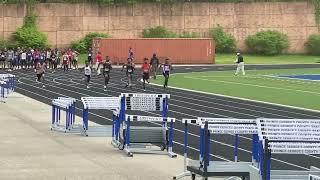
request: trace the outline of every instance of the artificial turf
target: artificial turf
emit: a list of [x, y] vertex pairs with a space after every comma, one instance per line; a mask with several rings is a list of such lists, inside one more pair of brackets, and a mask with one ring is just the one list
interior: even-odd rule
[[[255, 70], [247, 71], [245, 76], [240, 75], [236, 76], [234, 75], [234, 71], [221, 71], [199, 72], [183, 74], [173, 74], [169, 81], [169, 85], [176, 87], [219, 94], [256, 100], [293, 106], [317, 110], [320, 110], [320, 81], [297, 80], [284, 78], [270, 77], [276, 75], [291, 75], [314, 74], [320, 74], [320, 69], [313, 68], [311, 69], [292, 69], [270, 70]], [[153, 83], [162, 84], [163, 78], [161, 77], [154, 81]]]

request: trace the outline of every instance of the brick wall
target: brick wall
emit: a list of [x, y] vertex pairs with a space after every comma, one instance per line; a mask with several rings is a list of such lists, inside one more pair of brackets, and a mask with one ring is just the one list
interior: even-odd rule
[[[270, 29], [277, 30], [288, 34], [291, 44], [290, 52], [304, 52], [303, 44], [309, 35], [315, 33], [319, 32], [315, 19], [313, 4], [306, 2], [297, 2], [295, 3], [189, 3], [168, 5], [152, 4], [139, 4], [124, 6], [110, 6], [102, 7], [92, 4], [39, 4], [35, 7], [39, 16], [38, 21], [39, 29], [47, 34], [50, 42], [54, 46], [63, 47], [68, 45], [72, 41], [80, 38], [90, 31], [107, 32], [116, 38], [128, 38], [141, 37], [141, 33], [144, 28], [162, 25], [178, 33], [185, 31], [199, 32], [202, 37], [208, 37], [209, 28], [219, 25], [224, 27], [227, 31], [235, 36], [241, 49], [245, 50], [244, 40], [248, 35], [253, 34], [261, 30]], [[23, 5], [0, 5], [0, 35], [8, 39], [16, 28], [23, 24], [23, 18], [26, 13], [26, 7]]]

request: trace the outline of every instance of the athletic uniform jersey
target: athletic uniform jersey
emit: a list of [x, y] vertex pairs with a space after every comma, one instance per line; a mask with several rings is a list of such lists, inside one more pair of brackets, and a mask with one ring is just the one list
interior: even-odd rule
[[133, 74], [134, 70], [135, 70], [134, 65], [133, 63], [130, 63], [125, 65], [126, 67], [126, 73], [129, 74]]
[[66, 55], [64, 55], [63, 58], [63, 63], [64, 65], [68, 65], [69, 63], [69, 59], [67, 58], [70, 58]]
[[96, 57], [96, 62], [101, 63], [102, 62], [102, 58], [101, 54], [97, 54]]
[[42, 74], [44, 73], [45, 62], [42, 66], [40, 63], [38, 63], [36, 69], [36, 74], [39, 74], [37, 75]]
[[150, 64], [146, 63], [145, 63], [142, 65], [142, 69], [143, 73], [147, 73], [145, 74], [149, 73], [150, 69]]
[[105, 74], [109, 74], [112, 69], [112, 66], [110, 62], [107, 62], [103, 64], [103, 73]]
[[32, 58], [32, 52], [30, 51], [28, 51], [26, 55], [27, 56], [27, 60], [31, 60]]
[[237, 58], [236, 63], [239, 63], [237, 64], [244, 62], [243, 58], [240, 54]]
[[163, 73], [168, 74], [170, 73], [171, 69], [171, 64], [163, 64], [162, 71], [163, 69]]
[[1, 61], [5, 61], [5, 53], [3, 51], [0, 56], [1, 60]]
[[21, 58], [22, 60], [26, 60], [27, 58], [27, 54], [24, 52], [21, 53]]
[[84, 72], [86, 76], [91, 76], [91, 68], [89, 66], [84, 68]]
[[53, 53], [50, 58], [51, 58], [52, 61], [56, 62], [57, 58], [55, 54]]

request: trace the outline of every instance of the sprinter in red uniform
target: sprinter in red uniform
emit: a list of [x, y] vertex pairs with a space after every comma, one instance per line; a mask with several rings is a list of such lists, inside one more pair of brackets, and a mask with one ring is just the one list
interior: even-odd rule
[[150, 67], [151, 67], [148, 61], [148, 58], [144, 58], [144, 63], [141, 68], [142, 70], [143, 87], [143, 90], [146, 91], [145, 86], [145, 82], [148, 82], [149, 84], [149, 80], [150, 74], [149, 76], [150, 72]]

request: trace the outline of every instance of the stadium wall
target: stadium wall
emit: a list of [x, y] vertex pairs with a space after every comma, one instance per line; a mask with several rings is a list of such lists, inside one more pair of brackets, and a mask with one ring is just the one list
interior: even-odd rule
[[[319, 28], [315, 22], [314, 7], [310, 2], [280, 2], [276, 3], [195, 3], [173, 4], [138, 4], [123, 6], [99, 6], [95, 4], [77, 4], [47, 3], [39, 4], [35, 7], [38, 13], [38, 23], [40, 30], [44, 32], [48, 35], [50, 43], [54, 46], [63, 47], [68, 46], [71, 41], [79, 39], [87, 33], [91, 31], [104, 32], [108, 32], [115, 38], [140, 38], [144, 28], [159, 26], [164, 26], [175, 32], [179, 33], [184, 31], [197, 32], [203, 37], [209, 37], [209, 29], [218, 25], [224, 27], [227, 31], [235, 36], [238, 41], [239, 49], [246, 50], [244, 40], [248, 35], [253, 34], [261, 30], [270, 29], [277, 30], [288, 34], [291, 44], [290, 52], [295, 53], [299, 53], [304, 52], [304, 44], [308, 36], [311, 34], [319, 32]], [[26, 6], [22, 4], [14, 5], [5, 5], [0, 5], [0, 35], [8, 39], [15, 30], [23, 24], [23, 18], [26, 13]]]

